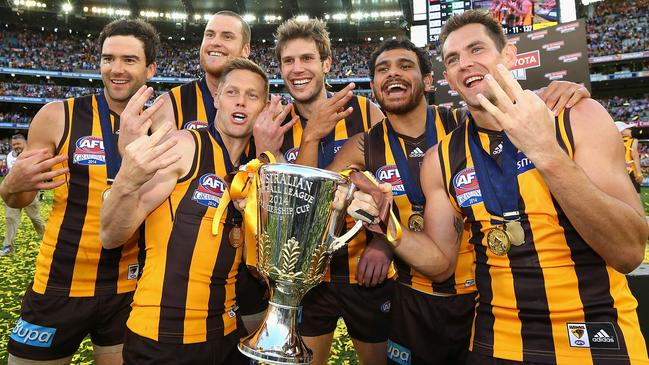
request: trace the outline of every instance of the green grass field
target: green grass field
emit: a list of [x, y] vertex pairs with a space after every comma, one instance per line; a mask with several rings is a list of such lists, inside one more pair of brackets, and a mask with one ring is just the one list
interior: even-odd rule
[[[26, 288], [32, 281], [39, 244], [37, 237], [26, 214], [22, 214], [21, 223], [16, 240], [16, 252], [11, 255], [0, 257], [0, 364], [7, 364], [7, 352], [6, 348], [9, 334], [13, 328], [19, 315], [22, 298]], [[337, 328], [329, 360], [330, 364], [352, 365], [358, 363], [351, 341], [348, 336], [344, 323], [340, 321]], [[91, 343], [87, 337], [72, 361], [72, 365], [93, 364]], [[47, 191], [45, 201], [41, 205], [42, 217], [47, 217], [51, 209], [52, 199], [52, 193]], [[4, 211], [5, 205], [0, 202], [0, 236], [4, 237], [5, 232]]]
[[[23, 213], [16, 241], [16, 252], [11, 255], [0, 257], [0, 364], [7, 364], [7, 353], [6, 348], [8, 336], [18, 317], [22, 298], [26, 288], [32, 280], [39, 243], [36, 235], [27, 216]], [[339, 321], [329, 360], [329, 364], [351, 365], [359, 363], [343, 322]], [[90, 340], [86, 339], [73, 359], [72, 364], [93, 364]], [[47, 191], [45, 201], [41, 206], [42, 216], [47, 217], [51, 209], [52, 199], [52, 193]], [[642, 200], [645, 211], [649, 216], [649, 188], [642, 188]], [[4, 217], [4, 204], [0, 204], [0, 236], [4, 237], [5, 230]], [[645, 262], [649, 262], [649, 251], [647, 251]]]

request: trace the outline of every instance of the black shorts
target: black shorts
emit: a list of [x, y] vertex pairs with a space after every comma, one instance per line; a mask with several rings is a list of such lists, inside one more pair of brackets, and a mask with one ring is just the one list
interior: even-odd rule
[[197, 364], [204, 365], [248, 365], [251, 361], [236, 348], [241, 336], [245, 335], [245, 331], [241, 325], [239, 328], [226, 336], [205, 342], [185, 344], [167, 343], [161, 343], [138, 335], [128, 329], [124, 343], [123, 354], [124, 365], [162, 365], [166, 364], [181, 365], [193, 365]]
[[250, 272], [244, 262], [239, 267], [235, 288], [237, 305], [239, 314], [244, 316], [256, 314], [265, 311], [268, 306], [268, 292], [266, 283], [254, 277]]
[[123, 343], [127, 319], [131, 309], [130, 305], [133, 297], [133, 292], [114, 295], [106, 295], [91, 297], [71, 297], [44, 295], [34, 292], [30, 284], [23, 298], [20, 317], [16, 326], [10, 335], [8, 346], [8, 353], [21, 358], [33, 360], [54, 360], [64, 358], [74, 354], [85, 337], [89, 334], [93, 344], [100, 346], [111, 346]]
[[427, 294], [397, 283], [392, 299], [391, 314], [391, 327], [388, 343], [388, 364], [397, 364], [402, 365], [409, 364], [444, 365], [465, 364], [468, 351], [474, 314], [475, 300], [475, 293], [449, 296], [445, 297]]
[[494, 358], [486, 355], [474, 352], [470, 352], [468, 356], [467, 365], [547, 365], [535, 362], [526, 362]]
[[341, 316], [344, 320], [350, 337], [356, 340], [369, 343], [378, 343], [387, 341], [389, 329], [390, 300], [394, 284], [392, 280], [386, 280], [381, 284], [374, 287], [365, 287], [354, 284], [344, 283], [321, 283], [307, 293], [302, 302], [301, 307], [299, 323], [301, 335], [313, 337], [330, 333], [334, 331]]

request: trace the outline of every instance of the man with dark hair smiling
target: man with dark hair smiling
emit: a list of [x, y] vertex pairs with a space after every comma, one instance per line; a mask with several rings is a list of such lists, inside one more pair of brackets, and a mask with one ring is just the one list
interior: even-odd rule
[[[440, 35], [446, 79], [468, 105], [468, 120], [427, 152], [421, 170], [421, 186], [426, 202], [423, 232], [413, 232], [404, 228], [402, 238], [393, 242], [397, 254], [414, 268], [436, 281], [446, 280], [455, 270], [460, 242], [473, 243], [476, 257], [476, 286], [479, 293], [468, 365], [522, 364], [647, 363], [647, 352], [635, 311], [637, 303], [631, 294], [623, 274], [634, 269], [642, 260], [649, 231], [639, 199], [627, 177], [620, 138], [609, 115], [597, 102], [587, 99], [561, 111], [555, 118], [542, 99], [529, 90], [523, 90], [508, 70], [516, 62], [516, 48], [505, 39], [500, 26], [488, 15], [469, 10], [448, 20]], [[358, 191], [348, 211], [354, 218], [372, 221], [377, 214], [377, 204], [370, 195]], [[392, 194], [390, 185], [379, 186], [390, 201]], [[390, 219], [388, 231], [393, 232], [400, 223]]]
[[23, 207], [32, 202], [40, 189], [54, 189], [54, 202], [37, 259], [35, 276], [23, 299], [20, 317], [9, 339], [9, 364], [68, 364], [84, 337], [90, 335], [93, 345], [97, 365], [122, 364], [121, 353], [126, 321], [139, 272], [137, 240], [132, 240], [117, 250], [104, 250], [99, 241], [99, 209], [120, 164], [116, 146], [117, 132], [120, 125], [120, 115], [133, 95], [156, 73], [155, 59], [159, 46], [159, 38], [153, 26], [143, 21], [122, 19], [114, 21], [105, 26], [99, 37], [101, 51], [100, 68], [104, 89], [97, 95], [90, 95], [47, 104], [39, 111], [30, 124], [28, 150], [22, 153], [0, 187], [0, 194], [9, 207]]

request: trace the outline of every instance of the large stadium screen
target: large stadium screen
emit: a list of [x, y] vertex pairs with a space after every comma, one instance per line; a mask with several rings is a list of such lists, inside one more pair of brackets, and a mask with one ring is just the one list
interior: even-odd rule
[[555, 0], [475, 0], [471, 1], [427, 0], [428, 42], [434, 42], [438, 39], [441, 28], [448, 18], [454, 14], [461, 13], [469, 9], [476, 9], [491, 13], [493, 17], [501, 23], [506, 34], [514, 34], [523, 33], [555, 25], [559, 20], [559, 1]]
[[551, 26], [556, 25], [559, 19], [558, 6], [558, 1], [554, 0], [477, 0], [472, 3], [472, 9], [480, 9], [491, 13], [493, 17], [501, 23], [506, 34], [515, 34], [527, 32]]

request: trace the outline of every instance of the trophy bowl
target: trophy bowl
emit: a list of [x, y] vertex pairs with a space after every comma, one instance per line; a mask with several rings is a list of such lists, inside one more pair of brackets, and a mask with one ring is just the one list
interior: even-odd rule
[[340, 212], [333, 209], [334, 194], [338, 186], [348, 184], [347, 179], [335, 173], [321, 169], [289, 164], [266, 164], [259, 169], [258, 192], [257, 253], [257, 270], [266, 281], [270, 291], [269, 305], [262, 324], [255, 332], [241, 340], [238, 348], [244, 355], [264, 363], [277, 364], [310, 364], [313, 352], [303, 343], [298, 331], [298, 315], [300, 302], [307, 291], [319, 283], [327, 270], [332, 253], [352, 238], [363, 225], [360, 221], [340, 238], [334, 234], [344, 221], [344, 209]]

